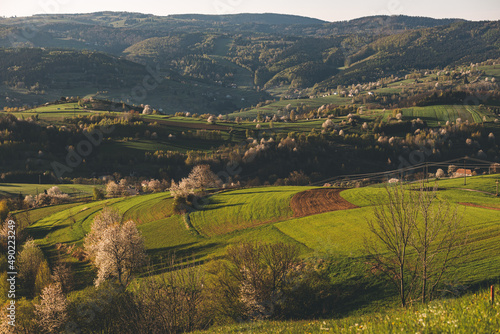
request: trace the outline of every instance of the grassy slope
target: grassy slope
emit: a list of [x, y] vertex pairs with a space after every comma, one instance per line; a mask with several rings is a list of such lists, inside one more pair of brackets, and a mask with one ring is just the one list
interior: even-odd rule
[[35, 195], [38, 193], [42, 193], [43, 191], [55, 186], [59, 187], [62, 192], [70, 195], [71, 196], [91, 196], [93, 191], [94, 185], [63, 184], [35, 184], [13, 183], [0, 183], [0, 196], [17, 196], [20, 192], [23, 196], [30, 195]]
[[498, 333], [500, 326], [500, 318], [499, 314], [500, 302], [496, 300], [494, 308], [490, 304], [488, 291], [483, 291], [476, 294], [469, 294], [459, 298], [453, 299], [436, 300], [428, 305], [417, 305], [404, 309], [398, 308], [372, 312], [362, 315], [354, 315], [338, 319], [291, 321], [267, 321], [242, 323], [221, 327], [214, 327], [209, 330], [195, 333], [240, 333], [244, 332], [259, 333], [386, 333], [459, 333], [467, 334], [472, 333]]
[[289, 205], [291, 197], [296, 193], [308, 189], [303, 187], [271, 187], [269, 188], [257, 188], [245, 189], [221, 193], [210, 197], [210, 202], [205, 206], [203, 210], [194, 212], [190, 216], [192, 225], [203, 235], [211, 236], [224, 234], [245, 228], [257, 226], [292, 216], [293, 213]]
[[411, 119], [420, 118], [428, 123], [429, 126], [438, 126], [439, 121], [443, 126], [447, 121], [451, 122], [455, 122], [457, 118], [461, 118], [464, 123], [466, 121], [479, 123], [483, 122], [483, 116], [486, 116], [486, 121], [492, 121], [496, 118], [494, 115], [485, 111], [480, 111], [477, 106], [455, 105], [435, 105], [437, 106], [432, 106], [408, 108], [403, 109], [403, 115], [405, 119]]
[[333, 104], [344, 105], [351, 103], [352, 98], [344, 98], [334, 95], [330, 95], [332, 96], [319, 97], [311, 99], [296, 99], [277, 101], [267, 105], [258, 108], [254, 108], [247, 111], [239, 112], [235, 112], [228, 115], [231, 118], [239, 117], [246, 118], [255, 118], [259, 112], [265, 115], [272, 115], [277, 113], [278, 109], [282, 109], [289, 104], [294, 108], [295, 108], [303, 104], [312, 107], [317, 108], [323, 105], [329, 104]]
[[[288, 202], [294, 194], [311, 187], [268, 187], [244, 189], [222, 192], [211, 196], [208, 204], [201, 209], [190, 214], [190, 222], [200, 235], [188, 229], [182, 217], [172, 214], [172, 199], [168, 193], [163, 193], [125, 198], [110, 199], [105, 201], [38, 209], [31, 212], [32, 220], [37, 220], [29, 229], [43, 246], [50, 247], [59, 242], [81, 245], [83, 237], [90, 227], [94, 214], [106, 205], [124, 212], [124, 219], [132, 219], [139, 224], [146, 240], [146, 246], [154, 257], [162, 256], [171, 251], [206, 259], [221, 255], [226, 245], [243, 240], [280, 241], [289, 241], [303, 246], [303, 251], [336, 256], [362, 256], [364, 252], [362, 238], [366, 232], [366, 219], [371, 216], [371, 205], [377, 196], [383, 195], [384, 189], [380, 187], [358, 188], [344, 191], [341, 196], [361, 208], [351, 210], [331, 212], [302, 218], [294, 218]], [[500, 226], [497, 210], [460, 206], [458, 211], [463, 212], [464, 223], [472, 230], [471, 237], [473, 250], [467, 271], [472, 281], [497, 277], [498, 273], [494, 272], [495, 264], [500, 263]], [[495, 186], [495, 176], [470, 177], [467, 186], [463, 186], [461, 179], [439, 180], [439, 187], [444, 189], [438, 195], [447, 201], [480, 204], [491, 207], [500, 207], [500, 200], [490, 195], [464, 189], [473, 189], [491, 192]]]

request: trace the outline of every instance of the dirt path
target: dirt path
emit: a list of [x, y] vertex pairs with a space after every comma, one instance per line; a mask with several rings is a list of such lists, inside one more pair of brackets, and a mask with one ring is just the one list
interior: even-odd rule
[[489, 207], [476, 204], [470, 203], [460, 202], [462, 203], [458, 203], [462, 205], [474, 207], [487, 209], [494, 210], [499, 210], [500, 212], [500, 208], [493, 207]]
[[294, 217], [302, 217], [326, 212], [340, 210], [344, 210], [358, 208], [357, 206], [347, 201], [340, 196], [340, 192], [344, 189], [314, 189], [298, 193], [294, 195], [291, 201], [291, 207], [294, 213]]
[[496, 194], [488, 192], [474, 189], [463, 188], [462, 190], [472, 192], [476, 192], [485, 194], [490, 195], [496, 196], [494, 195]]
[[162, 125], [175, 127], [186, 128], [198, 129], [211, 130], [217, 130], [226, 131], [230, 130], [230, 127], [216, 124], [207, 124], [191, 122], [184, 122], [172, 121], [157, 119], [146, 119], [143, 121], [147, 123], [151, 123], [155, 122]]

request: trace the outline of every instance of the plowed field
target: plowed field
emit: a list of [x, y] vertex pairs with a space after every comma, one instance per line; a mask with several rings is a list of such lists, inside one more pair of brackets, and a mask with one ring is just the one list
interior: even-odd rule
[[314, 189], [298, 193], [294, 195], [291, 201], [291, 206], [295, 217], [302, 217], [327, 212], [331, 211], [352, 209], [357, 207], [357, 206], [347, 201], [340, 196], [340, 192], [344, 189]]

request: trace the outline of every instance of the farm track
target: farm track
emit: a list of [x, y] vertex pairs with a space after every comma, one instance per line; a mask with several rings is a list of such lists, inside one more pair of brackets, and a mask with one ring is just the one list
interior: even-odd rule
[[470, 203], [460, 202], [462, 203], [457, 203], [466, 206], [468, 206], [480, 208], [493, 210], [497, 210], [500, 211], [500, 208], [494, 207], [483, 206], [481, 205]]
[[226, 131], [230, 130], [230, 127], [218, 125], [216, 124], [206, 124], [191, 122], [182, 122], [174, 121], [162, 120], [158, 120], [154, 119], [156, 120], [145, 120], [145, 122], [151, 123], [155, 122], [162, 125], [175, 127], [186, 128], [200, 129], [207, 130], [219, 130]]
[[292, 209], [294, 213], [294, 217], [303, 217], [331, 211], [344, 210], [357, 208], [359, 207], [347, 201], [340, 196], [340, 192], [344, 189], [312, 189], [295, 194], [290, 203]]

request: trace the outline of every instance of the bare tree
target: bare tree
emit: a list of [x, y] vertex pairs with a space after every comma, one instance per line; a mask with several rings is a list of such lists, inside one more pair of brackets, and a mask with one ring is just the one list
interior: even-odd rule
[[411, 244], [412, 231], [417, 217], [417, 211], [412, 202], [410, 195], [402, 185], [396, 185], [391, 188], [386, 188], [386, 201], [378, 204], [374, 208], [374, 219], [368, 221], [369, 228], [378, 243], [371, 242], [367, 239], [367, 250], [375, 262], [376, 268], [380, 270], [385, 274], [398, 290], [401, 304], [404, 307], [414, 285], [417, 269], [411, 266], [409, 255]]
[[35, 313], [37, 317], [37, 324], [47, 333], [60, 333], [68, 319], [68, 315], [67, 311], [68, 307], [68, 302], [62, 291], [60, 285], [56, 284], [49, 284], [43, 291], [41, 295], [41, 303], [35, 305]]
[[367, 249], [377, 268], [384, 272], [398, 290], [402, 307], [404, 307], [410, 298], [415, 297], [414, 292], [420, 290], [419, 297], [421, 301], [425, 302], [434, 296], [444, 276], [452, 271], [464, 257], [466, 251], [467, 235], [462, 231], [461, 222], [456, 210], [446, 203], [437, 199], [437, 188], [427, 188], [422, 185], [418, 188], [396, 185], [390, 188], [386, 188], [386, 199], [374, 207], [374, 219], [369, 221], [369, 228], [375, 238], [375, 242], [367, 241]]
[[262, 319], [271, 317], [279, 313], [279, 309], [286, 301], [287, 295], [290, 291], [293, 284], [295, 275], [300, 272], [300, 263], [298, 257], [298, 248], [294, 245], [280, 243], [274, 244], [263, 244], [245, 243], [240, 245], [230, 247], [227, 254], [228, 262], [224, 263], [221, 268], [217, 268], [215, 287], [215, 291], [222, 295], [219, 300], [222, 308], [230, 308], [229, 313], [225, 316], [238, 317], [242, 316], [248, 319]]
[[460, 264], [462, 258], [466, 255], [467, 249], [467, 233], [461, 232], [461, 218], [458, 214], [457, 209], [452, 208], [449, 203], [444, 202], [437, 200], [437, 188], [427, 188], [422, 185], [414, 197], [414, 203], [418, 209], [419, 220], [414, 222], [411, 244], [417, 254], [419, 270], [419, 282], [421, 293], [421, 301], [425, 302], [434, 296], [438, 285], [441, 281], [444, 274], [452, 270], [456, 265]]
[[162, 275], [149, 277], [141, 281], [136, 292], [135, 297], [141, 311], [141, 327], [145, 333], [170, 333], [187, 332], [206, 327], [210, 321], [209, 316], [205, 311], [204, 305], [206, 301], [204, 289], [204, 275], [200, 268], [194, 264], [188, 264], [188, 265], [176, 263], [175, 258], [171, 257], [169, 265], [169, 271]]

